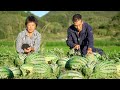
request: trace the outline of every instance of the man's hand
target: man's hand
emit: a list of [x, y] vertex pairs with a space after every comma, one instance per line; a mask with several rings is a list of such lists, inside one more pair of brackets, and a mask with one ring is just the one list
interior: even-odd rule
[[80, 49], [80, 45], [75, 45], [74, 48], [75, 49], [79, 50]]
[[88, 54], [92, 54], [93, 52], [92, 53], [92, 48], [88, 48], [87, 53]]

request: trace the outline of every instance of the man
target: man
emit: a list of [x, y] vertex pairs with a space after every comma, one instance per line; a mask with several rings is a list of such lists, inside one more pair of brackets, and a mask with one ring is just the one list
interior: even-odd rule
[[38, 24], [38, 23], [37, 19], [33, 16], [28, 16], [26, 19], [25, 23], [26, 29], [22, 31], [18, 34], [18, 36], [16, 40], [16, 49], [18, 53], [24, 54], [28, 54], [32, 52], [37, 52], [38, 51], [40, 47], [41, 35], [36, 29], [36, 28]]
[[68, 29], [67, 32], [67, 39], [66, 41], [67, 45], [71, 48], [69, 49], [73, 49], [79, 51], [81, 51], [79, 52], [83, 55], [90, 54], [94, 52], [97, 52], [102, 55], [103, 54], [103, 50], [102, 49], [94, 48], [93, 43], [94, 43], [93, 38], [93, 34], [92, 27], [87, 23], [82, 20], [82, 16], [79, 14], [75, 14], [72, 19], [73, 23]]

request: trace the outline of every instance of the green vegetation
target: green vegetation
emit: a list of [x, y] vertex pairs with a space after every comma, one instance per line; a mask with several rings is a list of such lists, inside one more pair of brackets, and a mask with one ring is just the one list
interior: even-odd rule
[[[120, 39], [120, 30], [119, 32], [120, 24], [120, 12], [118, 11], [51, 11], [44, 16], [40, 18], [36, 16], [39, 22], [37, 30], [44, 36], [43, 39], [46, 39], [46, 36], [50, 34], [51, 34], [49, 39], [53, 40], [54, 39], [65, 39], [66, 37], [66, 31], [69, 25], [70, 26], [72, 23], [72, 16], [77, 13], [80, 13], [82, 16], [84, 21], [89, 23], [93, 28], [94, 32], [94, 35], [99, 36], [109, 36], [114, 39]], [[24, 22], [25, 24], [25, 20], [28, 15], [34, 15], [28, 11], [29, 12], [19, 11], [0, 11], [0, 19], [1, 17], [0, 24], [0, 39], [4, 39], [15, 40], [15, 39], [20, 31], [22, 31], [25, 27]], [[56, 37], [54, 38], [55, 34], [56, 36], [57, 34], [58, 38]]]
[[0, 11], [0, 19], [1, 17], [0, 24], [0, 28], [1, 26], [0, 31], [0, 39], [15, 40], [15, 39], [19, 32], [23, 30], [25, 27], [24, 22], [25, 24], [25, 20], [28, 15], [33, 15], [33, 14], [29, 12], [17, 11]]
[[[77, 13], [79, 13], [83, 16], [83, 20], [87, 22], [92, 26], [94, 34], [94, 45], [96, 48], [100, 48], [104, 50], [104, 51], [108, 56], [110, 60], [116, 61], [120, 59], [119, 52], [120, 54], [120, 12], [118, 11], [52, 11], [40, 18], [36, 16], [36, 17], [39, 21], [39, 23], [37, 29], [42, 35], [42, 42], [40, 48], [40, 52], [46, 51], [42, 54], [53, 53], [53, 51], [55, 55], [60, 57], [65, 56], [66, 56], [68, 51], [69, 51], [69, 47], [67, 46], [65, 41], [66, 39], [66, 33], [67, 29], [72, 23], [72, 16]], [[15, 47], [15, 41], [18, 34], [21, 31], [25, 28], [25, 25], [24, 25], [26, 17], [29, 15], [33, 15], [33, 14], [29, 12], [17, 11], [0, 11], [0, 19], [1, 17], [0, 24], [0, 66], [14, 66], [14, 61], [17, 55]], [[30, 77], [23, 76], [18, 78], [34, 78], [34, 76], [30, 76]], [[89, 69], [85, 68], [85, 72], [88, 71], [87, 76], [90, 72]], [[6, 71], [7, 74], [7, 72], [6, 70], [1, 68], [1, 70]], [[80, 73], [75, 72], [73, 72], [77, 74], [76, 75]], [[53, 74], [53, 77], [49, 77], [51, 78], [55, 78]], [[67, 72], [69, 73], [73, 73], [72, 70], [71, 72]], [[96, 69], [96, 73], [98, 71], [100, 71]], [[98, 74], [94, 74], [93, 76], [97, 75]], [[56, 65], [55, 67], [51, 67], [53, 68], [57, 67]], [[24, 66], [25, 68], [28, 66]], [[36, 62], [38, 62], [37, 59]], [[39, 67], [39, 66], [40, 65], [36, 66]], [[37, 74], [34, 75], [37, 76]]]
[[[41, 26], [41, 30], [43, 33], [44, 34], [55, 33], [56, 34], [55, 30], [54, 32], [51, 29], [52, 26], [50, 25], [54, 25], [54, 28], [58, 27], [58, 26], [51, 23], [57, 23], [55, 22], [59, 23], [59, 27], [60, 27], [57, 32], [58, 33], [63, 36], [63, 34], [65, 39], [66, 37], [66, 31], [69, 25], [70, 26], [72, 23], [72, 16], [77, 13], [80, 13], [82, 16], [84, 21], [89, 23], [92, 27], [94, 31], [94, 35], [97, 36], [111, 36], [111, 38], [115, 38], [115, 39], [119, 37], [120, 35], [118, 35], [120, 31], [119, 30], [119, 25], [120, 27], [119, 20], [120, 14], [119, 14], [120, 12], [112, 11], [52, 11], [50, 12], [44, 16], [39, 19], [39, 21], [42, 25]], [[56, 38], [53, 38], [51, 35], [51, 39], [54, 39]], [[62, 38], [64, 37], [60, 37], [58, 38]], [[63, 33], [64, 31], [64, 35]]]
[[[94, 43], [95, 47], [99, 47], [104, 49], [107, 52], [111, 52], [112, 50], [116, 51], [115, 50], [119, 51], [120, 41], [120, 29], [119, 31], [120, 25], [120, 12], [118, 11], [51, 11], [44, 16], [40, 18], [36, 16], [37, 17], [39, 22], [37, 30], [42, 34], [42, 43], [41, 48], [43, 47], [46, 49], [57, 48], [55, 47], [62, 48], [65, 52], [66, 53], [69, 49], [69, 48], [66, 44], [65, 39], [66, 41], [66, 33], [68, 26], [70, 26], [72, 23], [72, 16], [77, 13], [80, 13], [82, 16], [84, 21], [88, 22], [93, 28], [94, 34], [94, 39], [95, 39]], [[0, 28], [1, 26], [0, 33], [0, 47], [2, 47], [6, 46], [6, 47], [8, 51], [8, 48], [14, 52], [16, 52], [15, 49], [15, 41], [17, 36], [19, 32], [23, 30], [25, 27], [24, 23], [27, 16], [29, 15], [33, 15], [33, 14], [29, 12], [17, 11], [1, 11], [0, 14], [0, 19], [1, 17], [0, 24]], [[4, 48], [0, 48], [4, 50], [1, 50], [5, 52]], [[113, 47], [111, 48], [109, 50], [109, 47]], [[8, 41], [9, 39], [9, 43]]]

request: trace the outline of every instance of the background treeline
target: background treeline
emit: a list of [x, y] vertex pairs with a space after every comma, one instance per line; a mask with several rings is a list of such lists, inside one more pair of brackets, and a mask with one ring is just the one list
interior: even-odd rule
[[120, 12], [118, 11], [51, 11], [42, 17], [38, 17], [31, 13], [32, 12], [26, 11], [0, 11], [0, 39], [15, 40], [15, 39], [20, 31], [24, 30], [25, 26], [24, 24], [25, 22], [26, 17], [29, 15], [33, 15], [39, 20], [39, 24], [37, 28], [38, 31], [42, 34], [43, 38], [43, 39], [48, 40], [57, 40], [55, 39], [64, 40], [66, 37], [66, 31], [68, 27], [72, 24], [72, 16], [77, 13], [81, 14], [83, 18], [84, 21], [89, 23], [92, 27], [94, 31], [94, 36], [97, 38], [103, 37], [107, 37], [111, 39], [111, 40], [115, 40], [120, 41]]

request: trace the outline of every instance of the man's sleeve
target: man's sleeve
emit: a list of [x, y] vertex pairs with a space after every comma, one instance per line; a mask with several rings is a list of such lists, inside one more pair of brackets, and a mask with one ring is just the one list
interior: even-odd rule
[[21, 33], [19, 33], [17, 38], [16, 41], [16, 49], [18, 53], [24, 53], [24, 50], [20, 47], [22, 47], [22, 40]]
[[35, 52], [39, 51], [40, 47], [41, 39], [41, 34], [39, 32], [37, 35], [37, 39], [36, 37], [34, 48]]
[[67, 32], [67, 38], [66, 42], [69, 47], [72, 48], [76, 45], [73, 43], [73, 39], [72, 34], [70, 29], [68, 29]]
[[93, 39], [93, 31], [91, 26], [89, 24], [87, 29], [89, 30], [87, 30], [88, 34], [88, 39], [89, 45], [88, 43], [88, 48], [93, 48], [93, 42], [94, 44]]

